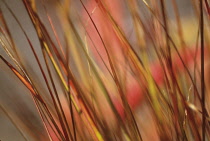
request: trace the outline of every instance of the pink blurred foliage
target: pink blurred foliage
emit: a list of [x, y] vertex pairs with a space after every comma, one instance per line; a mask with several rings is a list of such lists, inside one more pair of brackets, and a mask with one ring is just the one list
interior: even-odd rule
[[[89, 0], [86, 7], [92, 18], [107, 48], [109, 53], [117, 60], [117, 64], [124, 65], [125, 61], [123, 54], [123, 46], [119, 39], [116, 35], [113, 29], [112, 25], [107, 18], [107, 17], [100, 8], [100, 4], [95, 0]], [[105, 49], [99, 36], [93, 24], [85, 11], [83, 11], [82, 18], [87, 22], [86, 27], [86, 32], [90, 35], [91, 39], [87, 40], [92, 54], [96, 61], [102, 69], [102, 70], [106, 70], [102, 60], [99, 56], [96, 50], [97, 49], [99, 53], [108, 67], [110, 71], [109, 62]], [[127, 94], [126, 92], [128, 102], [130, 106], [134, 111], [141, 103], [145, 95], [142, 89], [132, 75], [128, 75], [127, 78], [130, 82], [126, 84]], [[118, 0], [104, 0], [105, 4], [118, 25], [121, 27], [125, 23], [125, 19], [123, 13], [123, 4]], [[158, 86], [164, 85], [164, 74], [163, 69], [158, 60], [150, 64], [151, 75]], [[194, 65], [194, 57], [196, 52], [196, 47], [186, 47], [185, 49], [179, 50], [180, 54], [185, 65], [189, 67]], [[178, 56], [177, 52], [173, 52], [172, 57], [174, 69], [174, 72], [177, 74], [185, 71], [185, 68], [179, 56]], [[123, 107], [118, 99], [113, 99], [114, 103], [117, 109], [121, 116], [124, 116]], [[197, 64], [200, 57], [200, 50], [198, 50], [196, 60]], [[123, 68], [116, 70], [119, 71], [123, 71]]]

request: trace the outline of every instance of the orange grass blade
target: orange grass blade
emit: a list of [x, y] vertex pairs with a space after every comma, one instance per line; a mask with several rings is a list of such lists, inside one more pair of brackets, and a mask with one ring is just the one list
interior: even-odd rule
[[5, 60], [7, 59], [2, 58], [4, 57], [0, 55], [0, 59], [8, 66], [19, 79], [30, 91], [40, 102], [44, 103], [44, 102], [40, 95], [36, 94], [33, 88], [29, 82], [14, 68], [8, 61]]

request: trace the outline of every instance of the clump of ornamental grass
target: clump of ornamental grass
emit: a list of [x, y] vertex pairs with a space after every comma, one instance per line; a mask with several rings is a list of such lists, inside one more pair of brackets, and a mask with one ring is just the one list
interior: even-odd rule
[[[208, 0], [201, 0], [197, 1], [191, 0], [185, 1], [188, 5], [183, 9], [183, 2], [178, 0], [82, 0], [75, 1], [67, 0], [29, 0], [15, 1], [0, 0], [0, 91], [1, 98], [0, 103], [1, 115], [8, 119], [7, 121], [13, 125], [14, 133], [9, 130], [3, 140], [26, 140], [79, 141], [175, 141], [183, 140], [206, 141], [210, 139], [209, 96], [210, 71], [209, 52], [210, 47], [209, 22], [210, 11]], [[13, 139], [8, 136], [13, 136]]]

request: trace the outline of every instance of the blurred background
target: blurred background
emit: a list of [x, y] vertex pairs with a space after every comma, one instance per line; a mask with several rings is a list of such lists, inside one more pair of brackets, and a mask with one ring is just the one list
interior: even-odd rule
[[[31, 97], [28, 90], [13, 73], [1, 60], [0, 63], [0, 141], [24, 141], [23, 135], [30, 141], [48, 140], [47, 135], [41, 120]], [[21, 54], [21, 60], [26, 67], [28, 72], [38, 88], [40, 89], [41, 93], [48, 93], [45, 83], [31, 50], [23, 33], [15, 20], [2, 0], [0, 0], [0, 6], [1, 12], [4, 16], [13, 38], [18, 49], [18, 53]], [[188, 46], [195, 46], [199, 25], [196, 13], [196, 10], [193, 6], [191, 0], [176, 0], [182, 25], [185, 42]], [[42, 55], [39, 41], [35, 30], [24, 5], [21, 0], [5, 0], [5, 1], [14, 13], [16, 17], [20, 22], [34, 46], [40, 60], [44, 64], [44, 60]], [[123, 23], [119, 24], [126, 34], [131, 44], [135, 46], [135, 39], [133, 33], [134, 31], [132, 22], [128, 7], [125, 1], [123, 0], [121, 4], [124, 9], [122, 10], [123, 14]], [[70, 17], [74, 23], [73, 23], [81, 35], [85, 33], [81, 26], [81, 19], [77, 18], [83, 16], [84, 10], [80, 2], [75, 0], [71, 2], [70, 10], [71, 12]], [[174, 40], [178, 42], [177, 27], [175, 22], [176, 18], [173, 9], [172, 1], [166, 0], [166, 4], [168, 19], [169, 24], [170, 22], [170, 33], [174, 39]], [[55, 0], [45, 0], [46, 7], [51, 17], [55, 21], [54, 23], [62, 43], [65, 40], [62, 36], [63, 32], [62, 32], [60, 23], [57, 23], [59, 16], [55, 14], [55, 10], [57, 9]], [[53, 34], [48, 22], [41, 0], [36, 1], [39, 16], [50, 33]], [[141, 106], [137, 108], [135, 115], [141, 115], [139, 120], [143, 121], [148, 120], [152, 120], [150, 116], [147, 113], [148, 107], [141, 103]], [[150, 15], [145, 5], [140, 1], [138, 6], [139, 10], [139, 13], [144, 21], [150, 20]], [[11, 62], [11, 60], [0, 45], [0, 54]], [[83, 0], [84, 4], [88, 6], [88, 0]], [[18, 130], [18, 128], [22, 130], [22, 132], [27, 134], [22, 135]], [[142, 132], [143, 136], [148, 136], [150, 134]], [[150, 124], [142, 124], [143, 127], [150, 126]], [[18, 126], [17, 128], [12, 122], [15, 122]], [[151, 135], [151, 139], [155, 138], [155, 135]], [[75, 64], [70, 62], [74, 69]], [[73, 73], [77, 76], [77, 70]], [[56, 38], [52, 36], [54, 42]], [[46, 67], [44, 65], [44, 70], [46, 71]], [[1, 33], [0, 36], [4, 36]]]

